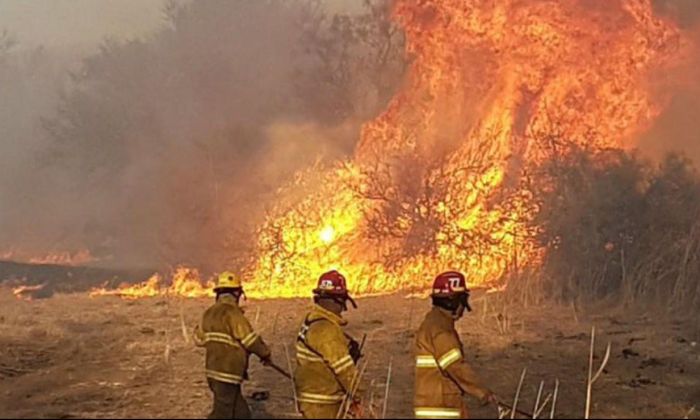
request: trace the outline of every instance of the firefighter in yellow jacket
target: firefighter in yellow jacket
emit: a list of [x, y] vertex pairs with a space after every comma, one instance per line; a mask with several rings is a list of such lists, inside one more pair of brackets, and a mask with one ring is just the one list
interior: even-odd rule
[[478, 399], [483, 403], [497, 403], [497, 399], [493, 393], [482, 385], [466, 361], [461, 341], [455, 327], [455, 321], [461, 318], [466, 310], [471, 311], [468, 300], [469, 294], [464, 275], [458, 272], [445, 272], [435, 278], [432, 293], [433, 308], [426, 316], [417, 333], [416, 340], [416, 356], [414, 412], [416, 418], [445, 419], [468, 418], [468, 411], [463, 399], [466, 393]]
[[[347, 308], [348, 301], [356, 308], [355, 302], [348, 294], [345, 278], [338, 271], [331, 271], [323, 274], [319, 279], [317, 288], [313, 291], [315, 305], [305, 318], [299, 333], [296, 346], [297, 366], [294, 376], [300, 410], [305, 418], [329, 419], [336, 418], [343, 400], [350, 394], [357, 374], [356, 364], [361, 356], [359, 345], [342, 331], [347, 322], [340, 316]], [[354, 400], [352, 411], [358, 407], [358, 401]]]
[[213, 408], [208, 418], [213, 419], [244, 419], [251, 418], [250, 410], [242, 395], [241, 384], [247, 377], [248, 360], [251, 353], [257, 355], [264, 364], [271, 362], [271, 352], [258, 334], [254, 331], [239, 305], [239, 301], [243, 293], [241, 279], [232, 272], [223, 272], [219, 276], [215, 290], [217, 302], [205, 311], [200, 325], [196, 328], [194, 337], [196, 345], [206, 348], [206, 376], [214, 397]]

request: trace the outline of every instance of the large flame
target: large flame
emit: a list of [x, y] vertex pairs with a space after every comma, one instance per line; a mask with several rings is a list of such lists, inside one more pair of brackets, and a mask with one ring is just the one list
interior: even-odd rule
[[[253, 297], [307, 297], [320, 273], [333, 268], [345, 273], [355, 294], [425, 291], [434, 275], [448, 269], [466, 272], [471, 285], [489, 284], [523, 268], [537, 263], [543, 251], [534, 244], [530, 221], [536, 210], [528, 186], [537, 180], [532, 168], [575, 145], [593, 149], [631, 147], [639, 134], [647, 129], [662, 109], [664, 101], [653, 94], [652, 77], [677, 62], [682, 36], [674, 25], [654, 16], [650, 0], [396, 0], [393, 15], [406, 33], [406, 53], [410, 63], [404, 86], [379, 117], [365, 125], [353, 159], [303, 170], [289, 186], [279, 192], [277, 204], [259, 231], [256, 257], [245, 270], [248, 294]], [[139, 285], [93, 291], [92, 295], [117, 295], [127, 298], [150, 296], [210, 297], [213, 284], [201, 282], [195, 269], [178, 268], [169, 284], [159, 274]]]
[[348, 275], [353, 291], [365, 294], [424, 289], [437, 272], [448, 269], [464, 270], [473, 284], [486, 284], [537, 260], [541, 251], [535, 247], [526, 225], [534, 210], [524, 174], [530, 168], [558, 151], [558, 138], [591, 148], [628, 147], [659, 113], [663, 103], [651, 94], [650, 77], [676, 58], [679, 32], [673, 25], [654, 16], [650, 0], [558, 0], [554, 1], [400, 0], [394, 4], [394, 18], [405, 30], [410, 67], [404, 87], [377, 119], [366, 124], [353, 159], [327, 168], [307, 171], [278, 198], [280, 203], [260, 229], [257, 257], [248, 270], [253, 296], [306, 296], [321, 272], [335, 267]]

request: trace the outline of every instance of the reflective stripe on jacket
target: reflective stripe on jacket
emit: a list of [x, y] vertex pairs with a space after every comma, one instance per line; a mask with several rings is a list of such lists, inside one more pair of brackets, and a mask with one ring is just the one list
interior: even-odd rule
[[450, 313], [435, 306], [426, 316], [417, 333], [415, 345], [415, 380], [414, 413], [416, 418], [461, 418], [467, 416], [461, 392], [454, 381], [458, 382], [465, 392], [479, 399], [484, 398], [489, 391], [480, 385], [476, 376], [465, 360], [461, 342], [454, 325], [454, 320]]
[[224, 383], [239, 384], [247, 378], [248, 358], [251, 353], [255, 354], [262, 358], [268, 358], [271, 352], [260, 336], [255, 332], [233, 296], [227, 295], [222, 295], [215, 304], [206, 310], [202, 318], [201, 326], [195, 330], [194, 339], [196, 345], [206, 348], [206, 366], [205, 373], [207, 377]]
[[348, 323], [337, 315], [319, 306], [315, 305], [305, 319], [300, 331], [296, 346], [297, 368], [294, 375], [299, 401], [312, 404], [337, 404], [342, 401], [356, 374], [356, 367], [352, 358], [349, 353], [349, 340], [344, 334], [342, 328]]

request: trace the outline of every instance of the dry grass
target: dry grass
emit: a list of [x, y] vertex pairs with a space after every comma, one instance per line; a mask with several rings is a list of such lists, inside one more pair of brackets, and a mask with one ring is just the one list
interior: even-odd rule
[[[0, 291], [0, 417], [88, 417], [165, 418], [202, 417], [209, 410], [210, 394], [202, 375], [203, 353], [182, 335], [183, 320], [188, 331], [197, 323], [209, 300], [166, 301], [158, 298], [127, 303], [115, 298], [91, 299], [83, 295], [58, 295], [50, 299], [33, 302], [16, 301], [7, 291]], [[612, 341], [614, 350], [608, 368], [596, 381], [591, 413], [600, 417], [627, 417], [657, 415], [661, 418], [694, 416], [700, 387], [700, 364], [697, 347], [692, 347], [692, 328], [685, 324], [606, 311], [591, 313], [581, 310], [575, 323], [569, 306], [510, 306], [505, 296], [474, 296], [474, 312], [458, 324], [468, 358], [484, 381], [505, 400], [511, 400], [519, 381], [519, 373], [525, 366], [529, 372], [521, 389], [518, 406], [530, 410], [541, 395], [538, 411], [548, 412], [556, 399], [556, 416], [574, 418], [584, 414], [589, 350], [589, 327], [595, 323], [599, 340]], [[386, 418], [412, 416], [413, 372], [413, 331], [429, 308], [427, 301], [389, 296], [359, 300], [360, 310], [350, 312], [348, 332], [357, 338], [368, 332], [366, 367], [363, 381], [366, 414], [380, 418], [386, 401]], [[251, 319], [259, 310], [258, 329], [272, 347], [275, 360], [284, 362], [284, 345], [291, 345], [308, 302], [304, 300], [248, 301]], [[245, 388], [246, 395], [263, 390], [271, 392], [269, 401], [250, 403], [259, 415], [295, 418], [293, 387], [276, 372], [252, 361], [251, 378]], [[501, 334], [491, 315], [507, 310], [512, 323], [509, 332]], [[472, 401], [472, 417], [496, 417], [495, 407], [480, 407]], [[622, 357], [622, 349], [634, 350], [638, 356]], [[556, 377], [561, 383], [556, 392], [550, 390]], [[413, 311], [411, 329], [407, 331], [409, 313]], [[549, 406], [541, 411], [551, 393]], [[391, 382], [387, 371], [391, 360]], [[540, 382], [546, 385], [540, 393]], [[166, 364], [165, 349], [169, 351]]]

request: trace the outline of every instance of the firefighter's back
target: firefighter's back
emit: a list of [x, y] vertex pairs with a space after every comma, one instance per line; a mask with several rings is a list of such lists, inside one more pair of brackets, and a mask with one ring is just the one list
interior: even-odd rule
[[[416, 418], [459, 418], [464, 414], [459, 390], [442, 374], [441, 367], [446, 368], [455, 356], [451, 355], [455, 348], [445, 342], [458, 343], [458, 338], [454, 329], [454, 324], [448, 317], [437, 308], [433, 308], [426, 316], [416, 333], [415, 350], [415, 379], [414, 412]], [[454, 341], [444, 339], [454, 337]]]
[[229, 303], [225, 299], [221, 299], [205, 311], [202, 320], [202, 329], [206, 343], [206, 376], [211, 379], [233, 384], [240, 384], [244, 379], [246, 375], [248, 360], [247, 354], [234, 334], [235, 323], [245, 322], [244, 316], [240, 308]]
[[353, 360], [348, 353], [348, 340], [344, 335], [340, 324], [344, 322], [340, 318], [329, 313], [317, 305], [305, 318], [302, 324], [297, 341], [296, 349], [297, 359], [297, 369], [295, 373], [295, 381], [299, 403], [305, 418], [335, 418], [348, 388], [356, 370]]
[[361, 356], [361, 346], [349, 337], [344, 334], [342, 327], [348, 324], [342, 317], [342, 313], [347, 309], [346, 301], [357, 307], [348, 292], [345, 277], [337, 271], [333, 270], [321, 275], [314, 293], [314, 305], [303, 321], [297, 339], [296, 351], [298, 366], [294, 375], [300, 410], [305, 418], [336, 418], [343, 402], [348, 401], [348, 408], [351, 413], [358, 411], [352, 407], [359, 405], [353, 394], [353, 385], [356, 378], [357, 370], [355, 365]]
[[[306, 331], [305, 342], [298, 341], [296, 346], [298, 366], [295, 377], [300, 394], [300, 401], [317, 403], [319, 399], [326, 402], [330, 400], [337, 402], [342, 401], [343, 393], [331, 369], [317, 352], [323, 347], [327, 345], [329, 340], [337, 340], [338, 335], [343, 336], [339, 326], [335, 325], [327, 320], [319, 319], [311, 323]], [[338, 345], [343, 346], [344, 342]]]

